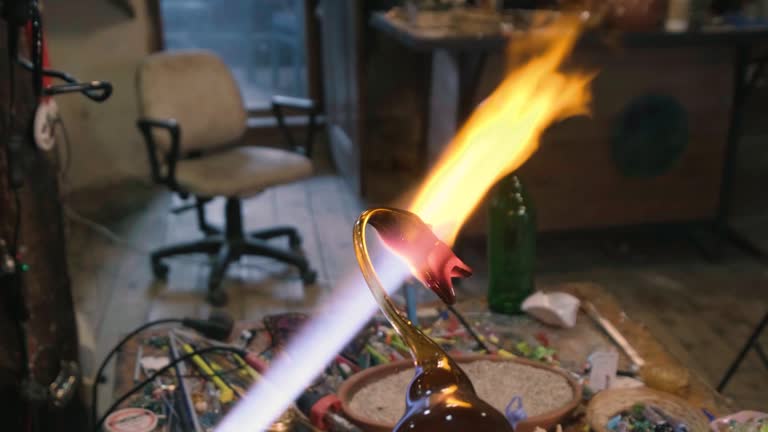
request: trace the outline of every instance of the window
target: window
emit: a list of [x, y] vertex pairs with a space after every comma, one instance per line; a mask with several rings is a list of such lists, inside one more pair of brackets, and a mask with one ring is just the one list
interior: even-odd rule
[[218, 54], [231, 69], [240, 86], [247, 108], [253, 111], [263, 110], [268, 107], [270, 98], [274, 94], [307, 97], [307, 77], [304, 14], [304, 0], [162, 0], [160, 4], [163, 22], [164, 44], [166, 50], [192, 49], [208, 49]]

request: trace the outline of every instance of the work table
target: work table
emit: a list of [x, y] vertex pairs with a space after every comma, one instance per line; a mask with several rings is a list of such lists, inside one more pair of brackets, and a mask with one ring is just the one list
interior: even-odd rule
[[[663, 31], [616, 33], [598, 33], [591, 31], [582, 36], [565, 65], [578, 70], [593, 71], [591, 115], [553, 124], [543, 135], [538, 151], [518, 171], [537, 208], [539, 231], [555, 231], [674, 224], [693, 229], [706, 228], [705, 235], [732, 240], [753, 254], [763, 253], [732, 229], [729, 221], [736, 157], [741, 136], [744, 102], [756, 80], [747, 73], [749, 65], [763, 63], [757, 51], [768, 43], [768, 27], [731, 27], [721, 26], [676, 33]], [[504, 78], [504, 46], [527, 33], [507, 24], [508, 31], [463, 32], [449, 26], [441, 28], [421, 28], [410, 24], [400, 12], [375, 13], [368, 24], [385, 38], [429, 59], [429, 78], [424, 89], [425, 109], [419, 115], [425, 130], [419, 147], [425, 169], [433, 164], [477, 105]], [[463, 229], [467, 237], [486, 235], [484, 203]], [[631, 164], [645, 156], [648, 172], [639, 174], [625, 171], [620, 162]], [[710, 245], [724, 243], [700, 241], [703, 250], [711, 256], [719, 253]], [[666, 116], [662, 122], [650, 112], [678, 112], [677, 118]], [[641, 147], [657, 153], [651, 157], [639, 151]], [[656, 130], [670, 134], [658, 138]]]
[[[648, 364], [663, 368], [679, 369], [688, 372], [689, 384], [679, 395], [696, 407], [704, 408], [718, 416], [735, 411], [728, 401], [709, 386], [706, 382], [675, 359], [649, 331], [642, 323], [635, 321], [625, 313], [619, 302], [602, 287], [592, 283], [570, 283], [548, 287], [560, 291], [567, 292], [577, 297], [583, 302], [591, 302], [601, 315], [615, 326]], [[500, 316], [500, 321], [513, 323], [513, 331], [521, 334], [538, 333], [549, 339], [551, 346], [557, 350], [558, 357], [564, 367], [571, 368], [575, 365], [582, 365], [591, 351], [596, 348], [605, 349], [614, 345], [585, 314], [580, 313], [575, 327], [571, 329], [556, 329], [544, 326], [526, 317], [511, 317]], [[133, 385], [133, 378], [138, 341], [165, 334], [161, 329], [144, 333], [128, 344], [118, 357], [115, 391], [117, 397]], [[473, 313], [487, 313], [484, 300], [480, 298], [460, 303], [459, 308], [469, 317]], [[582, 430], [584, 410], [579, 409], [565, 426], [567, 430]], [[259, 327], [261, 323], [243, 321], [237, 323], [233, 338], [239, 337], [239, 330]], [[257, 338], [249, 348], [255, 352], [264, 348], [265, 340]], [[626, 368], [628, 359], [620, 350], [620, 367]], [[145, 348], [145, 356], [151, 349]]]
[[[516, 30], [514, 24], [509, 25], [510, 31], [486, 32], [476, 33], [461, 31], [453, 27], [420, 27], [412, 24], [398, 13], [391, 11], [374, 13], [369, 23], [372, 27], [394, 38], [410, 49], [426, 51], [440, 49], [460, 51], [469, 50], [498, 50], [503, 48], [508, 41], [514, 39], [516, 34], [522, 34], [526, 30]], [[664, 43], [664, 47], [724, 43], [747, 43], [752, 44], [768, 41], [768, 26], [735, 27], [731, 26], [709, 26], [704, 28], [680, 32], [670, 32], [665, 30], [621, 33], [620, 42], [622, 46], [656, 46]], [[602, 36], [594, 32], [589, 32], [583, 38], [585, 43], [599, 43]]]

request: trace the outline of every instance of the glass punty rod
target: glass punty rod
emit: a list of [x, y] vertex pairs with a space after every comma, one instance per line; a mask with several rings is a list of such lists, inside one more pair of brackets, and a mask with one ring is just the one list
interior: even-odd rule
[[415, 364], [415, 376], [410, 384], [406, 397], [406, 412], [395, 428], [395, 432], [415, 431], [444, 432], [476, 430], [500, 432], [514, 431], [507, 419], [493, 407], [478, 397], [469, 378], [451, 357], [403, 316], [387, 294], [376, 272], [369, 256], [364, 230], [369, 225], [374, 227], [382, 240], [394, 253], [408, 262], [415, 277], [434, 292], [447, 304], [455, 303], [455, 293], [451, 279], [455, 277], [469, 277], [472, 271], [452, 251], [446, 244], [439, 240], [426, 224], [415, 213], [393, 208], [373, 208], [362, 213], [354, 226], [353, 239], [356, 257], [364, 278], [384, 315], [408, 346]]

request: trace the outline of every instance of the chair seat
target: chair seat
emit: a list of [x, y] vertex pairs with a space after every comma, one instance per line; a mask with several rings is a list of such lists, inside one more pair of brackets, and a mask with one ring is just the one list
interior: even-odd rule
[[312, 165], [310, 160], [303, 155], [279, 149], [265, 147], [243, 146], [195, 159], [180, 160], [176, 167], [176, 180], [181, 188], [196, 195], [205, 197], [222, 196], [243, 198], [257, 194], [267, 187], [287, 183], [307, 177], [312, 174]]

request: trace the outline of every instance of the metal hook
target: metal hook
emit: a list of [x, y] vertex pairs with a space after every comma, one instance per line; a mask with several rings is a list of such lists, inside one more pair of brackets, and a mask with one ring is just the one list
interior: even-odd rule
[[[68, 83], [66, 84], [51, 86], [43, 89], [44, 94], [50, 96], [74, 92], [79, 92], [95, 102], [102, 102], [106, 100], [111, 96], [113, 88], [110, 82], [104, 81], [93, 81], [86, 83], [82, 83], [70, 75], [65, 72], [51, 69], [42, 69], [42, 75], [53, 77]], [[33, 64], [28, 60], [18, 57], [17, 61], [23, 68], [34, 72], [35, 68]]]
[[111, 96], [113, 88], [111, 83], [103, 81], [92, 81], [88, 83], [74, 83], [51, 86], [44, 89], [44, 93], [49, 96], [74, 92], [80, 92], [90, 99], [96, 102], [102, 102], [106, 100]]

